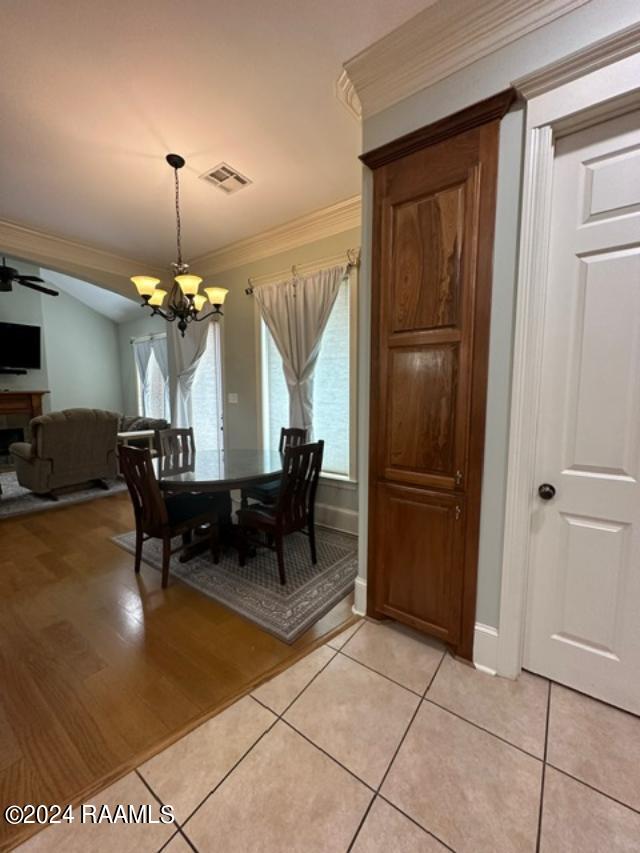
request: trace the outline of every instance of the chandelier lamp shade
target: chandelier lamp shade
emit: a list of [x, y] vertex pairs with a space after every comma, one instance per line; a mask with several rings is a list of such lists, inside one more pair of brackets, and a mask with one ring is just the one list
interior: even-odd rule
[[[173, 276], [173, 284], [169, 292], [157, 286], [162, 282], [158, 278], [145, 275], [132, 276], [131, 280], [142, 300], [141, 306], [151, 308], [151, 316], [159, 315], [168, 322], [176, 322], [183, 337], [190, 322], [199, 322], [215, 316], [223, 316], [222, 308], [228, 292], [226, 288], [215, 286], [204, 287], [202, 294], [199, 289], [204, 279], [189, 272], [189, 265], [182, 261], [179, 171], [185, 164], [184, 158], [176, 154], [168, 154], [165, 159], [174, 171], [177, 250], [177, 261], [172, 264]], [[204, 311], [207, 302], [212, 306], [211, 310]]]

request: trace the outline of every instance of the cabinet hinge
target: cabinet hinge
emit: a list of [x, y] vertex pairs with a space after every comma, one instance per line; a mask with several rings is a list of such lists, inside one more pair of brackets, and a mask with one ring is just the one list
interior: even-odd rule
[[462, 512], [461, 507], [460, 505], [456, 505], [455, 510], [455, 519], [458, 520], [460, 519]]
[[455, 485], [458, 486], [462, 485], [463, 475], [462, 471], [458, 470], [457, 470], [455, 476]]

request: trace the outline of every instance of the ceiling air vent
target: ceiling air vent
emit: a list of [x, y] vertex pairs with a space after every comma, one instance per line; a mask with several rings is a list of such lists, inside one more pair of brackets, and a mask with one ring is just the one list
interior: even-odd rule
[[212, 183], [218, 188], [227, 194], [232, 194], [244, 188], [252, 183], [251, 181], [226, 163], [222, 162], [199, 177]]

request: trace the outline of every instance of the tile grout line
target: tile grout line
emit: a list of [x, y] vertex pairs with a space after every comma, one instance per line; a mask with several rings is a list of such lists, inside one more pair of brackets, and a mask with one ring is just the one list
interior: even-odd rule
[[540, 851], [543, 814], [545, 779], [547, 762], [549, 729], [551, 704], [551, 683], [549, 680], [548, 685], [547, 708], [545, 726], [545, 737], [540, 789], [540, 798], [538, 820], [536, 839], [536, 853]]
[[[640, 721], [640, 715], [621, 707], [615, 705], [608, 701], [589, 694], [576, 688], [567, 685], [548, 677], [546, 677], [549, 682], [561, 689], [567, 691], [574, 693], [587, 699], [605, 706], [619, 712], [633, 719]], [[522, 670], [538, 677], [543, 677], [532, 671], [524, 669]]]
[[294, 725], [284, 718], [280, 718], [281, 722], [288, 727], [312, 746], [323, 754], [345, 771], [357, 781], [363, 785], [368, 789], [375, 794], [376, 790], [372, 785], [361, 778], [353, 771], [344, 765], [337, 759], [313, 741], [306, 735], [297, 729]]
[[[278, 716], [282, 718], [284, 715], [318, 677], [340, 653], [339, 649], [337, 650], [327, 644], [317, 647], [319, 648], [328, 647], [334, 653], [331, 657], [321, 668], [300, 691], [288, 705], [283, 710]], [[358, 632], [364, 623], [364, 620], [361, 620], [360, 624], [349, 638], [345, 642], [345, 644], [351, 640]], [[304, 658], [299, 659], [304, 661]]]
[[410, 692], [414, 695], [420, 698], [423, 698], [424, 694], [420, 693], [413, 689], [383, 673], [371, 666], [351, 656], [341, 649], [338, 653], [350, 660], [361, 665], [370, 671], [386, 679], [392, 683]]
[[182, 828], [191, 820], [196, 813], [204, 804], [218, 789], [257, 745], [274, 727], [278, 721], [277, 717], [268, 727], [248, 748], [210, 791], [205, 796], [189, 814], [186, 819], [182, 822]]
[[502, 743], [515, 749], [527, 756], [539, 762], [543, 762], [544, 759], [528, 751], [486, 728], [481, 725], [442, 705], [425, 695], [423, 700], [468, 724], [488, 734]]
[[635, 814], [640, 815], [640, 809], [635, 808], [626, 803], [599, 789], [593, 785], [577, 777], [565, 770], [549, 762], [546, 762], [547, 766], [587, 788]]
[[[340, 650], [339, 654], [360, 665], [372, 672], [384, 678], [395, 685], [411, 693], [416, 696], [467, 723], [499, 740], [503, 743], [516, 749], [528, 756], [538, 761], [543, 761], [543, 758], [534, 754], [479, 724], [467, 718], [430, 698], [427, 693], [433, 682], [435, 674], [424, 693], [419, 693], [387, 675]], [[437, 669], [439, 669], [443, 659], [442, 657]], [[444, 656], [449, 655], [445, 649]]]
[[[173, 825], [175, 828], [175, 832], [171, 833], [165, 842], [161, 846], [157, 853], [161, 853], [177, 835], [182, 836], [192, 849], [198, 853], [198, 851], [188, 838], [183, 834], [181, 825], [174, 814], [174, 820]], [[167, 805], [158, 795], [141, 773], [138, 768], [135, 768], [133, 772], [135, 773], [142, 783], [161, 806]]]
[[[558, 772], [637, 815], [640, 811], [547, 761], [550, 717], [551, 694], [552, 680], [547, 678], [548, 686], [547, 709], [545, 728], [544, 755], [542, 759], [480, 725], [445, 707], [427, 696], [448, 652], [445, 650], [424, 692], [421, 694], [349, 655], [344, 649], [368, 620], [361, 618], [360, 623], [338, 650], [328, 643], [322, 644], [334, 653], [313, 676], [279, 715], [252, 694], [246, 694], [260, 706], [274, 715], [275, 719], [186, 818], [182, 825], [176, 821], [176, 830], [160, 849], [164, 849], [177, 835], [181, 835], [193, 850], [197, 850], [182, 828], [237, 768], [259, 742], [281, 721], [316, 749], [372, 792], [373, 796], [365, 811], [347, 851], [351, 851], [364, 824], [375, 802], [378, 797], [424, 832], [432, 837], [449, 850], [453, 849], [381, 793], [381, 789], [423, 702], [427, 702], [452, 715], [499, 740], [505, 744], [542, 763], [541, 788], [536, 851], [540, 850], [546, 765]], [[412, 694], [420, 700], [378, 786], [374, 788], [292, 725], [284, 716], [301, 696], [339, 654]], [[137, 774], [154, 797], [162, 804], [161, 800], [136, 768]]]
[[[242, 755], [227, 772], [219, 782], [215, 785], [189, 814], [180, 827], [180, 831], [191, 845], [191, 842], [186, 833], [182, 831], [182, 827], [193, 818], [196, 813], [226, 780], [262, 739], [274, 728], [278, 721], [283, 720], [282, 716], [308, 687], [311, 683], [331, 662], [337, 656], [338, 651], [329, 646], [326, 643], [317, 648], [321, 648], [326, 647], [331, 649], [334, 653], [325, 664], [313, 677], [297, 695], [287, 707], [283, 710], [282, 714], [278, 714], [250, 693], [246, 695], [255, 702], [273, 715], [275, 719], [271, 724]], [[360, 629], [365, 620], [361, 620], [361, 624], [356, 629], [351, 636], [354, 636]], [[296, 661], [293, 666], [300, 661]], [[278, 676], [274, 676], [276, 679]], [[282, 671], [286, 672], [287, 670]]]
[[455, 849], [453, 848], [432, 832], [421, 824], [413, 817], [381, 793], [376, 796], [402, 815], [417, 827], [427, 834], [452, 853], [456, 853]]
[[[380, 794], [381, 789], [415, 719], [426, 695], [439, 671], [447, 652], [444, 650], [438, 664], [421, 695], [411, 691], [414, 695], [417, 695], [419, 700], [403, 734], [375, 791], [374, 795], [365, 812], [357, 828], [353, 838], [348, 848], [347, 853], [351, 851], [363, 826], [370, 811], [378, 796], [382, 797], [388, 804], [395, 808], [396, 807]], [[438, 841], [441, 841], [433, 833], [423, 828], [417, 822], [413, 821], [418, 826]], [[395, 683], [392, 679], [387, 679]]]

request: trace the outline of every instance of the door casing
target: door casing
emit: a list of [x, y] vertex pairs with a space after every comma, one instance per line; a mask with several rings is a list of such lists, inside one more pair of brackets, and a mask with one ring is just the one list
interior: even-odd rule
[[636, 53], [619, 58], [623, 52], [640, 49], [640, 29], [639, 25], [632, 33], [626, 31], [589, 47], [514, 84], [527, 103], [525, 162], [520, 241], [512, 381], [508, 465], [497, 660], [497, 674], [516, 679], [522, 669], [530, 547], [530, 524], [535, 499], [535, 459], [542, 365], [543, 310], [548, 284], [547, 270], [555, 141], [558, 137], [638, 108], [640, 104], [640, 54]]

